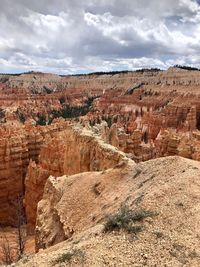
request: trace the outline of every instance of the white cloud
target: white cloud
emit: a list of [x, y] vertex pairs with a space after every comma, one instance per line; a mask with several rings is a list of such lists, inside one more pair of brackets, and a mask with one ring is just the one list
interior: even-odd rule
[[172, 64], [199, 64], [200, 34], [200, 7], [196, 0], [154, 0], [150, 1], [144, 0], [120, 0], [100, 1], [94, 0], [84, 1], [58, 0], [54, 2], [45, 0], [41, 1], [19, 0], [1, 0], [0, 21], [0, 71], [18, 69], [37, 69], [42, 71], [63, 72], [90, 71], [120, 69], [132, 69], [144, 67], [160, 67], [165, 68]]
[[37, 30], [42, 28], [45, 30], [55, 31], [59, 30], [60, 27], [65, 27], [67, 24], [67, 14], [63, 13], [63, 12], [58, 15], [59, 16], [48, 15], [38, 14], [40, 13], [31, 12], [31, 14], [28, 14], [30, 15], [26, 17], [22, 16], [18, 18], [27, 24], [28, 26], [36, 28]]
[[12, 38], [8, 39], [0, 37], [0, 51], [3, 51], [8, 48], [14, 48], [14, 39]]

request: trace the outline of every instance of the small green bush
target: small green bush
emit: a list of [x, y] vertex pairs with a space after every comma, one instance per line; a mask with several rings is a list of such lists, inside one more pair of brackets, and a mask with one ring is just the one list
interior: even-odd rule
[[42, 114], [38, 114], [38, 120], [36, 121], [36, 125], [38, 125], [43, 126], [47, 124], [46, 120], [46, 116]]
[[84, 257], [84, 253], [79, 249], [73, 249], [75, 250], [65, 252], [57, 257], [52, 263], [52, 267], [53, 266], [56, 264], [67, 262], [71, 262], [70, 261], [73, 257], [78, 256], [83, 258]]
[[148, 217], [151, 217], [155, 215], [156, 214], [151, 211], [145, 210], [133, 210], [129, 209], [129, 207], [125, 205], [122, 205], [119, 211], [114, 215], [112, 215], [108, 216], [104, 226], [105, 232], [110, 232], [114, 230], [118, 230], [122, 229], [130, 233], [135, 233], [142, 231], [143, 227], [140, 225], [136, 225], [135, 223], [143, 220]]
[[58, 263], [66, 262], [70, 261], [74, 254], [73, 252], [66, 252], [62, 254], [58, 256], [58, 258], [53, 262]]

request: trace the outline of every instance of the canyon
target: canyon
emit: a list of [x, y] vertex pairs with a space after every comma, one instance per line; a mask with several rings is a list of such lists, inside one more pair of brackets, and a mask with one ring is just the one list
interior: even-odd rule
[[[0, 160], [0, 228], [12, 227], [12, 232], [17, 226], [17, 198], [23, 196], [23, 208], [25, 213], [27, 237], [34, 237], [36, 254], [27, 258], [27, 262], [19, 261], [16, 266], [51, 266], [53, 260], [64, 252], [64, 247], [70, 251], [74, 247], [85, 251], [87, 257], [82, 264], [76, 258], [72, 266], [116, 266], [119, 257], [123, 266], [199, 266], [200, 253], [199, 248], [199, 200], [200, 186], [199, 181], [200, 155], [200, 71], [172, 67], [165, 71], [155, 69], [110, 73], [95, 73], [87, 75], [63, 76], [33, 72], [16, 75], [0, 74], [0, 81]], [[130, 236], [125, 234], [124, 238], [116, 233], [105, 234], [103, 228], [105, 217], [118, 211], [123, 202], [133, 209], [150, 209], [158, 215], [144, 220], [145, 229], [135, 241], [129, 241]], [[121, 257], [119, 252], [124, 246], [127, 250], [132, 249], [130, 258]], [[105, 250], [106, 244], [110, 244], [111, 255]], [[157, 259], [160, 252], [164, 257]], [[132, 262], [135, 256], [139, 261]], [[162, 237], [158, 238], [158, 231]]]

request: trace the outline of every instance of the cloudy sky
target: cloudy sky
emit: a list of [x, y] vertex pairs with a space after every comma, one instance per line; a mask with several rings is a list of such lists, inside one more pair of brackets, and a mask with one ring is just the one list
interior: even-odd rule
[[200, 0], [194, 0], [71, 0], [0, 0], [0, 72], [17, 72], [33, 70], [66, 74], [99, 71], [130, 69], [146, 67], [158, 67], [163, 69], [175, 64], [182, 64], [200, 67]]

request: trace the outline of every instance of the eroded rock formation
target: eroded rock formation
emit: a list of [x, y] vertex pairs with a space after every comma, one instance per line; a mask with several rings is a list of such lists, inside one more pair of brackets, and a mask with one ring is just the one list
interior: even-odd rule
[[[159, 215], [153, 224], [147, 222], [145, 225], [155, 230], [159, 225], [169, 238], [165, 240], [170, 248], [177, 239], [183, 244], [188, 240], [188, 247], [199, 247], [197, 237], [199, 233], [196, 223], [191, 223], [198, 221], [198, 205], [199, 187], [197, 179], [199, 167], [199, 163], [177, 157], [149, 160], [159, 157], [176, 155], [200, 161], [200, 72], [183, 70], [178, 68], [171, 68], [166, 71], [153, 70], [101, 75], [62, 76], [38, 73], [31, 73], [20, 75], [0, 75], [0, 121], [1, 125], [0, 134], [0, 224], [16, 225], [16, 200], [19, 194], [25, 194], [24, 203], [26, 212], [28, 233], [34, 233], [36, 223], [36, 245], [37, 249], [50, 247], [64, 240], [70, 240], [82, 236], [93, 231], [93, 227], [101, 228], [106, 215], [115, 212], [122, 203], [126, 202], [133, 208], [143, 208], [154, 209]], [[190, 258], [190, 248], [185, 248], [190, 266], [197, 266], [195, 260]], [[151, 244], [152, 239], [149, 234], [145, 239]], [[150, 265], [160, 264], [151, 260]], [[170, 264], [175, 262], [170, 257]], [[135, 164], [142, 161], [148, 162]], [[90, 259], [91, 266], [94, 262]], [[164, 249], [159, 247], [160, 252]], [[179, 209], [184, 207], [184, 211]]]
[[[61, 76], [48, 74], [34, 73], [13, 76], [9, 75], [1, 75], [0, 93], [1, 151], [0, 189], [2, 193], [0, 217], [1, 223], [13, 223], [15, 208], [14, 202], [16, 195], [26, 190], [35, 192], [32, 196], [34, 204], [40, 199], [43, 191], [36, 190], [38, 184], [44, 185], [45, 181], [49, 175], [59, 176], [65, 174], [73, 174], [90, 170], [100, 170], [107, 165], [107, 158], [103, 159], [100, 151], [97, 159], [93, 159], [94, 148], [88, 146], [89, 140], [83, 142], [66, 133], [55, 136], [56, 132], [63, 131], [63, 124], [60, 117], [67, 119], [73, 123], [79, 122], [84, 127], [99, 135], [105, 142], [114, 146], [127, 153], [129, 157], [138, 162], [162, 156], [173, 155], [178, 155], [197, 160], [200, 160], [199, 143], [200, 115], [200, 99], [198, 87], [200, 83], [200, 73], [196, 71], [189, 71], [171, 67], [168, 71], [146, 71], [132, 72], [105, 75]], [[27, 204], [28, 214], [31, 214], [31, 210], [36, 211], [36, 205], [30, 208]], [[35, 220], [34, 215], [30, 215], [30, 222]], [[44, 125], [39, 128], [34, 124]], [[27, 176], [25, 186], [23, 179]], [[28, 179], [33, 175], [35, 179]], [[68, 157], [72, 161], [67, 161]]]
[[[62, 76], [38, 73], [32, 73], [14, 76], [10, 75], [1, 75], [0, 94], [1, 108], [0, 112], [1, 126], [1, 177], [2, 205], [0, 215], [2, 223], [13, 223], [13, 214], [16, 206], [12, 204], [17, 194], [24, 190], [24, 186], [33, 191], [32, 197], [35, 204], [41, 196], [43, 191], [36, 190], [37, 184], [43, 184], [49, 175], [59, 176], [65, 174], [73, 174], [90, 170], [100, 170], [107, 160], [102, 161], [102, 156], [98, 155], [98, 160], [93, 160], [91, 147], [86, 145], [78, 147], [78, 143], [83, 141], [77, 140], [65, 132], [53, 138], [53, 133], [61, 130], [63, 123], [59, 121], [62, 116], [74, 123], [78, 121], [86, 128], [96, 133], [107, 143], [113, 145], [129, 155], [129, 157], [138, 162], [162, 156], [173, 155], [178, 155], [193, 159], [199, 160], [200, 99], [198, 90], [200, 75], [199, 71], [188, 71], [175, 68], [171, 68], [167, 71], [147, 71], [133, 72], [111, 75]], [[28, 179], [37, 168], [38, 173], [32, 181]], [[27, 204], [27, 209], [36, 211], [36, 205], [30, 208]], [[26, 184], [23, 182], [28, 169]], [[35, 127], [34, 124], [40, 124], [45, 127]], [[35, 216], [31, 215], [30, 221], [34, 221]], [[69, 157], [72, 161], [66, 161]], [[50, 126], [46, 125], [56, 122]]]
[[12, 126], [5, 126], [7, 125], [1, 127], [0, 150], [0, 155], [1, 161], [0, 166], [0, 220], [1, 224], [16, 225], [16, 200], [19, 195], [23, 195], [25, 190], [24, 185], [24, 181], [29, 163], [30, 158], [31, 159], [37, 162], [40, 151], [42, 144], [47, 137], [53, 137], [57, 132], [61, 131], [67, 127], [67, 122], [56, 124], [49, 126], [45, 128], [41, 127], [37, 127], [29, 125], [23, 127], [18, 125]]
[[39, 157], [39, 162], [37, 165], [35, 162], [31, 161], [29, 165], [27, 175], [25, 181], [25, 203], [28, 227], [28, 231], [30, 232], [34, 231], [36, 216], [37, 204], [42, 197], [45, 183], [50, 174], [57, 177], [63, 175], [71, 175], [84, 172], [97, 171], [103, 171], [117, 165], [125, 156], [124, 154], [113, 147], [105, 143], [97, 136], [90, 131], [78, 127], [68, 126], [68, 128], [58, 134], [53, 138], [47, 139], [41, 149]]

